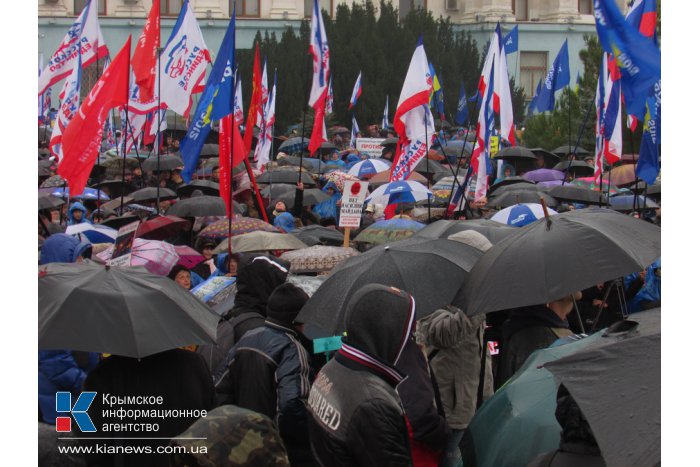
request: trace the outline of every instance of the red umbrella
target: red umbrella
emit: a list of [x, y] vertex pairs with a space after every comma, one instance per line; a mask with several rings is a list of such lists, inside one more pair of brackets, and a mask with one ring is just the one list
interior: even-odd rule
[[172, 237], [181, 231], [190, 228], [190, 221], [182, 218], [170, 215], [164, 216], [159, 215], [148, 220], [140, 224], [134, 237], [155, 240], [163, 240]]
[[184, 245], [175, 245], [175, 250], [179, 257], [177, 264], [185, 267], [190, 269], [205, 260], [204, 256], [194, 249], [188, 246]]

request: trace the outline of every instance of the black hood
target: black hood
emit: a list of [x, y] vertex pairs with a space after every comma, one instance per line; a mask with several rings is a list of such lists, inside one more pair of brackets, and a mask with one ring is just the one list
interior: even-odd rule
[[237, 271], [237, 290], [233, 314], [237, 315], [245, 312], [257, 312], [263, 316], [266, 316], [268, 298], [274, 289], [286, 281], [289, 263], [269, 255], [261, 254], [247, 255], [242, 258]]
[[375, 358], [392, 366], [396, 364], [411, 334], [415, 318], [415, 302], [411, 295], [398, 289], [378, 284], [367, 284], [356, 291], [348, 303], [347, 308], [345, 327], [347, 334], [343, 339], [345, 343], [365, 352]]
[[519, 330], [534, 326], [543, 326], [557, 328], [569, 328], [569, 324], [566, 319], [562, 319], [555, 313], [544, 305], [534, 305], [511, 310], [509, 319], [504, 324], [502, 330], [504, 340], [508, 339]]

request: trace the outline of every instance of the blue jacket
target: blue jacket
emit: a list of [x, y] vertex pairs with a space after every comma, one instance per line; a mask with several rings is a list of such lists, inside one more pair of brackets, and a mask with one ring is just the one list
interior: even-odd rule
[[330, 198], [314, 206], [312, 211], [317, 214], [321, 218], [327, 218], [331, 217], [335, 219], [337, 225], [339, 214], [339, 210], [335, 203], [342, 198], [342, 194], [335, 184], [330, 181], [324, 186], [323, 191], [328, 192], [329, 189], [333, 189], [334, 191]]
[[[87, 210], [82, 203], [75, 201], [70, 207], [68, 211], [68, 225], [73, 225], [79, 223], [91, 223], [87, 218]], [[80, 222], [76, 222], [73, 218], [73, 212], [77, 210], [82, 210], [83, 216]]]
[[661, 268], [661, 260], [659, 258], [647, 268], [645, 282], [641, 289], [637, 293], [628, 303], [628, 310], [631, 314], [642, 310], [641, 306], [643, 302], [653, 302], [661, 300], [661, 278], [655, 274], [655, 269]]
[[82, 242], [75, 237], [61, 233], [50, 235], [43, 243], [40, 254], [40, 264], [59, 263], [72, 263], [85, 253], [87, 249], [92, 248], [91, 244], [86, 242]]
[[276, 216], [273, 222], [274, 226], [283, 229], [287, 234], [296, 228], [294, 222], [294, 218], [291, 214], [287, 212], [283, 212]]

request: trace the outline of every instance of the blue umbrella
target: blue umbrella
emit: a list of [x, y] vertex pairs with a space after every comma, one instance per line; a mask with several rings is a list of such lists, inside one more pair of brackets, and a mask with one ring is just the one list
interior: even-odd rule
[[79, 235], [87, 240], [91, 243], [115, 243], [118, 231], [107, 226], [99, 225], [95, 225], [88, 223], [77, 224], [68, 226], [65, 233], [69, 235]]
[[[93, 188], [85, 188], [83, 192], [79, 195], [70, 195], [70, 192], [68, 188], [56, 187], [46, 192], [58, 197], [65, 198], [70, 197], [70, 199], [94, 200], [98, 200], [98, 190]], [[110, 199], [104, 191], [100, 190], [99, 192], [100, 200], [105, 201], [109, 201]]]
[[[532, 203], [525, 203], [521, 204], [516, 204], [497, 212], [493, 217], [492, 215], [491, 220], [504, 224], [517, 227], [522, 227], [531, 223], [545, 216], [544, 212], [540, 204]], [[557, 215], [557, 212], [547, 207], [549, 215]]]
[[410, 203], [425, 200], [433, 197], [432, 192], [419, 182], [405, 180], [392, 182], [382, 185], [375, 190], [367, 197], [367, 201], [372, 203], [381, 202], [386, 205], [395, 202], [406, 202]]
[[385, 161], [378, 159], [369, 159], [365, 160], [362, 160], [352, 165], [352, 166], [347, 172], [361, 179], [366, 179], [377, 173], [385, 171], [390, 169], [390, 165]]

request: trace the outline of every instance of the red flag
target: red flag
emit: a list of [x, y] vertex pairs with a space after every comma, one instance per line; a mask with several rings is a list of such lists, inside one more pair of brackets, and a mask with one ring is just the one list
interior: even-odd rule
[[220, 162], [219, 169], [219, 179], [220, 195], [226, 204], [227, 212], [227, 217], [232, 215], [230, 200], [231, 202], [231, 144], [233, 144], [234, 151], [233, 168], [245, 160], [245, 153], [243, 149], [243, 141], [237, 127], [232, 130], [232, 121], [233, 115], [230, 114], [220, 120], [219, 143], [219, 158]]
[[328, 86], [322, 92], [321, 96], [315, 107], [314, 106], [315, 112], [314, 123], [308, 148], [311, 156], [315, 153], [322, 143], [327, 141], [325, 122], [326, 101], [328, 94]]
[[147, 102], [153, 99], [157, 66], [157, 52], [160, 45], [160, 0], [153, 0], [152, 7], [149, 14], [134, 51], [131, 63], [136, 83], [139, 88], [139, 100], [142, 102]]
[[256, 43], [253, 68], [253, 84], [252, 95], [248, 113], [246, 127], [244, 137], [244, 154], [249, 154], [252, 143], [253, 134], [253, 130], [257, 120], [257, 116], [262, 98], [262, 75], [260, 65], [259, 48], [259, 44]]
[[119, 106], [127, 106], [129, 85], [129, 64], [131, 40], [130, 35], [125, 44], [94, 86], [90, 91], [77, 112], [64, 131], [62, 141], [63, 157], [57, 171], [67, 182], [72, 193], [79, 194], [83, 192], [98, 153], [102, 139], [104, 125], [110, 109]]

